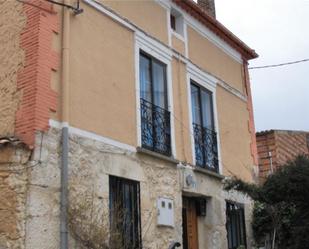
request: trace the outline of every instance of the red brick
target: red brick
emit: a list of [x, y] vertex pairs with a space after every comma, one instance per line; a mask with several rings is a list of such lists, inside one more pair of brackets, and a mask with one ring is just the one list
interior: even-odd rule
[[51, 71], [57, 69], [59, 55], [52, 50], [52, 40], [54, 32], [58, 32], [59, 26], [58, 16], [53, 12], [53, 8], [51, 4], [43, 0], [32, 0], [30, 1], [41, 8], [35, 8], [32, 6], [24, 4], [24, 12], [27, 17], [27, 21], [26, 26], [21, 33], [21, 46], [25, 52], [25, 67], [21, 70], [19, 70], [17, 80], [18, 88], [22, 90], [23, 94], [21, 103], [19, 109], [16, 113], [16, 122], [15, 129], [16, 135], [20, 137], [24, 142], [30, 146], [34, 146], [34, 134], [36, 130], [47, 130], [50, 109], [55, 111], [57, 105], [56, 101], [57, 97], [56, 93], [50, 88], [51, 76]]

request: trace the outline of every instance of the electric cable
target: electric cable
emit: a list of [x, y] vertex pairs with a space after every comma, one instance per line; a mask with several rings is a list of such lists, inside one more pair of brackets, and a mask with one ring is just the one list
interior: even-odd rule
[[309, 58], [308, 58], [306, 59], [305, 59], [294, 61], [284, 63], [276, 64], [267, 65], [261, 66], [251, 67], [247, 68], [251, 70], [254, 69], [258, 69], [271, 68], [285, 66], [295, 64], [306, 62], [308, 62], [309, 60]]

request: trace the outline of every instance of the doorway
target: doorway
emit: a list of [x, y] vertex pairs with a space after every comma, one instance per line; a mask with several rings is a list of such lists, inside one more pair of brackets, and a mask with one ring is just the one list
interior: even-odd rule
[[197, 207], [196, 200], [195, 198], [183, 197], [183, 207], [182, 211], [183, 225], [183, 249], [198, 249], [198, 233], [197, 212]]

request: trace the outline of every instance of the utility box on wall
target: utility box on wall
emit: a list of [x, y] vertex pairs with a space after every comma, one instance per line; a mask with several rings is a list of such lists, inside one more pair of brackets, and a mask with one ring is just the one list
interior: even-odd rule
[[172, 199], [164, 198], [158, 198], [157, 203], [157, 209], [158, 213], [157, 224], [160, 225], [165, 226], [169, 226], [174, 227], [174, 208], [173, 201]]

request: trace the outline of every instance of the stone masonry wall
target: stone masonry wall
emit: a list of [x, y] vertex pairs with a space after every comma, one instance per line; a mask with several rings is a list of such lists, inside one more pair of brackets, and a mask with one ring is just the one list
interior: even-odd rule
[[16, 146], [9, 144], [4, 145], [0, 145], [0, 249], [20, 249], [24, 248], [25, 231], [26, 209], [27, 186], [28, 164], [30, 152], [27, 148], [20, 144]]
[[[96, 214], [96, 224], [102, 224], [108, 228], [109, 216], [109, 175], [140, 181], [141, 199], [141, 220], [143, 249], [167, 249], [172, 241], [182, 241], [182, 213], [183, 173], [182, 168], [173, 163], [144, 154], [133, 152], [115, 147], [104, 142], [84, 137], [75, 133], [70, 133], [69, 175], [69, 216], [76, 220], [82, 218], [84, 230], [92, 214]], [[60, 136], [61, 130], [56, 128], [50, 128], [48, 132], [36, 133], [36, 148], [32, 160], [40, 163], [37, 167], [33, 167], [29, 175], [27, 210], [25, 249], [40, 249], [43, 244], [45, 249], [59, 249], [59, 232], [60, 161], [61, 152], [60, 143]], [[199, 187], [195, 191], [185, 190], [186, 194], [194, 196], [201, 195], [209, 197], [207, 216], [198, 218], [200, 248], [207, 249], [223, 249], [227, 247], [225, 223], [225, 200], [228, 199], [245, 204], [247, 226], [250, 227], [251, 207], [251, 201], [236, 193], [232, 194], [226, 193], [222, 190], [222, 184], [219, 180], [212, 177], [197, 173], [196, 178]], [[157, 197], [165, 197], [173, 199], [175, 209], [174, 214], [175, 228], [157, 226]], [[70, 227], [70, 248], [79, 249], [84, 249], [76, 236], [84, 235], [79, 225]], [[108, 240], [108, 229], [100, 231], [102, 240]], [[248, 248], [252, 248], [251, 233], [249, 228], [248, 233]], [[98, 219], [102, 219], [102, 223], [98, 223]]]
[[[169, 164], [158, 159], [152, 159], [145, 155], [141, 155], [117, 148], [107, 144], [70, 133], [69, 178], [70, 199], [72, 207], [89, 200], [89, 194], [96, 205], [108, 210], [109, 189], [108, 184], [109, 175], [117, 176], [139, 181], [141, 190], [141, 209], [142, 213], [141, 222], [142, 228], [143, 248], [156, 249], [168, 248], [172, 240], [182, 241], [181, 214], [181, 193], [175, 164]], [[38, 249], [44, 244], [44, 249], [59, 249], [59, 208], [60, 168], [60, 130], [52, 127], [48, 132], [36, 133], [36, 148], [32, 160], [41, 162], [39, 166], [32, 169], [29, 179], [29, 183], [26, 226], [27, 230], [25, 248]], [[164, 227], [157, 227], [156, 222], [157, 215], [156, 202], [158, 197], [168, 197], [174, 200], [175, 209], [175, 229]], [[70, 248], [81, 248], [72, 237], [70, 243]], [[161, 238], [156, 240], [152, 238]]]
[[33, 153], [32, 159], [36, 166], [30, 168], [29, 172], [27, 202], [26, 236], [25, 241], [25, 249], [59, 249], [60, 227], [60, 220], [59, 216], [60, 210], [60, 166], [61, 168], [60, 159], [61, 153], [60, 142], [60, 130], [52, 128], [45, 132], [37, 132], [35, 138], [35, 149]]
[[[179, 182], [179, 178], [175, 164], [167, 163], [158, 159], [150, 158], [146, 155], [142, 155], [116, 148], [98, 141], [96, 141], [71, 134], [70, 137], [70, 181], [71, 191], [70, 195], [75, 197], [71, 198], [71, 206], [83, 200], [75, 196], [86, 196], [87, 189], [93, 191], [93, 198], [96, 203], [104, 207], [108, 207], [109, 191], [108, 186], [109, 175], [132, 179], [140, 182], [141, 202], [141, 220], [143, 248], [156, 249], [168, 248], [169, 244], [175, 240], [182, 241], [181, 234], [182, 234], [181, 223], [181, 200], [182, 202]], [[167, 197], [173, 199], [175, 207], [175, 229], [164, 227], [158, 227], [156, 224], [157, 214], [156, 203], [158, 197]]]

